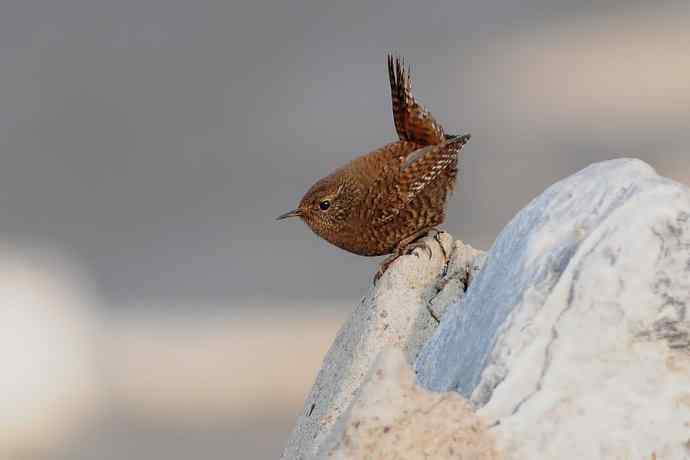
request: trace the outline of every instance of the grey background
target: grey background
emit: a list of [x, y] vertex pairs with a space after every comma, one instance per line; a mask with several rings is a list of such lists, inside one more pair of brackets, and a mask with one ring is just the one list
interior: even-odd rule
[[[549, 32], [543, 44], [559, 36], [558, 27], [580, 30], [584, 38], [592, 31], [610, 30], [611, 20], [632, 25], [661, 10], [673, 19], [689, 12], [687, 2], [645, 5], [622, 0], [592, 7], [582, 2], [452, 2], [324, 2], [130, 1], [7, 1], [0, 8], [0, 230], [7, 238], [45, 241], [63, 246], [92, 269], [97, 284], [108, 298], [126, 301], [150, 297], [170, 299], [323, 298], [357, 296], [375, 269], [374, 261], [348, 254], [319, 241], [300, 222], [273, 222], [275, 216], [293, 207], [311, 183], [354, 156], [394, 139], [384, 53], [399, 50], [414, 66], [415, 92], [450, 132], [472, 132], [473, 138], [465, 150], [460, 186], [450, 206], [447, 230], [475, 245], [486, 248], [504, 223], [545, 186], [595, 160], [624, 155], [642, 157], [665, 173], [686, 162], [681, 152], [688, 141], [687, 119], [673, 126], [653, 112], [642, 130], [634, 126], [597, 126], [594, 112], [591, 126], [547, 127], [502, 97], [514, 74], [539, 72], [539, 68], [491, 66], [511, 55], [505, 45]], [[489, 57], [492, 45], [506, 54]], [[573, 68], [572, 73], [587, 73], [597, 69]]]
[[[595, 161], [624, 156], [640, 157], [671, 178], [690, 183], [690, 4], [686, 1], [511, 1], [340, 1], [6, 0], [0, 6], [0, 243], [57, 248], [81, 264], [105, 302], [104, 324], [119, 358], [98, 363], [112, 371], [143, 358], [145, 375], [118, 373], [107, 385], [128, 387], [127, 379], [163, 375], [155, 390], [165, 394], [165, 375], [185, 375], [185, 369], [175, 369], [175, 352], [219, 332], [209, 325], [223, 321], [258, 337], [268, 323], [283, 324], [274, 311], [314, 308], [343, 314], [366, 290], [378, 261], [348, 254], [320, 240], [298, 221], [275, 222], [275, 216], [292, 209], [313, 182], [355, 156], [395, 139], [385, 63], [386, 52], [397, 51], [413, 65], [413, 91], [450, 133], [472, 133], [472, 141], [464, 148], [459, 184], [449, 207], [446, 230], [477, 247], [486, 249], [512, 216], [549, 185]], [[113, 409], [58, 458], [158, 459], [276, 458], [300, 406], [288, 410], [270, 400], [259, 400], [251, 417], [233, 411], [192, 425], [185, 420], [151, 421], [114, 397]], [[270, 363], [283, 342], [265, 339], [252, 350], [238, 349], [232, 337], [216, 350], [192, 350], [228, 359], [198, 380], [233, 379], [232, 359], [238, 354], [255, 353], [257, 363]], [[275, 399], [289, 378], [309, 380], [316, 370], [295, 356], [295, 376], [256, 375], [276, 381]], [[133, 326], [142, 349], [124, 346], [118, 330]], [[234, 320], [259, 305], [268, 308], [254, 319]], [[286, 335], [309, 340], [307, 322]], [[184, 332], [181, 339], [168, 331], [168, 320]], [[160, 326], [154, 335], [139, 315]], [[321, 327], [336, 329], [340, 321], [331, 319]], [[114, 324], [119, 314], [128, 327]], [[163, 366], [158, 356], [171, 357]], [[187, 330], [188, 322], [203, 325]]]

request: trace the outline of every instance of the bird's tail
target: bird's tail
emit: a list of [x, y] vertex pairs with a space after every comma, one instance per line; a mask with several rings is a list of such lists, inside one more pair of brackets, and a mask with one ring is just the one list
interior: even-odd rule
[[411, 79], [409, 66], [406, 68], [404, 60], [400, 57], [389, 54], [387, 62], [391, 89], [392, 106], [395, 126], [400, 139], [413, 142], [422, 145], [436, 145], [441, 143], [444, 138], [443, 128], [423, 106], [414, 99], [411, 89]]

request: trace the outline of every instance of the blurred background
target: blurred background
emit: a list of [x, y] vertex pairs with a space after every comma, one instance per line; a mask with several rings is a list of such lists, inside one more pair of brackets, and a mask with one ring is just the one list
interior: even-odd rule
[[5, 0], [0, 7], [0, 446], [0, 459], [196, 460], [277, 458], [328, 346], [348, 312], [368, 289], [378, 261], [348, 254], [327, 245], [297, 221], [275, 223], [275, 216], [293, 208], [306, 189], [317, 179], [353, 157], [395, 139], [385, 64], [386, 51], [399, 51], [413, 66], [414, 92], [450, 133], [472, 133], [472, 141], [464, 148], [460, 181], [444, 228], [475, 247], [487, 249], [503, 225], [545, 187], [597, 160], [636, 156], [677, 181], [690, 183], [690, 4], [686, 1], [519, 1], [255, 1], [251, 2], [154, 0]]

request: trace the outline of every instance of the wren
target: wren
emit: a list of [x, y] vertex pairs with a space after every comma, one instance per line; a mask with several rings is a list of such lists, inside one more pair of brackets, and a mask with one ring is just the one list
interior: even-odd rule
[[299, 217], [319, 236], [341, 249], [363, 256], [393, 255], [382, 262], [375, 279], [379, 278], [395, 258], [421, 246], [415, 241], [444, 222], [446, 203], [455, 185], [458, 172], [458, 154], [471, 135], [446, 135], [442, 127], [424, 107], [416, 101], [411, 92], [410, 68], [406, 68], [401, 58], [388, 55], [387, 63], [390, 83], [394, 123], [399, 139], [356, 158], [315, 183], [306, 193], [295, 210], [279, 216], [278, 220], [290, 217]]

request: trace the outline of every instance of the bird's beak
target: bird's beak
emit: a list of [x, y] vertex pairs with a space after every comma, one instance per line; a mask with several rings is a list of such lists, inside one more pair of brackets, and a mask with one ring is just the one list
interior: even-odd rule
[[286, 213], [279, 216], [276, 220], [281, 220], [287, 218], [293, 217], [297, 217], [301, 216], [301, 211], [298, 209], [297, 209]]

